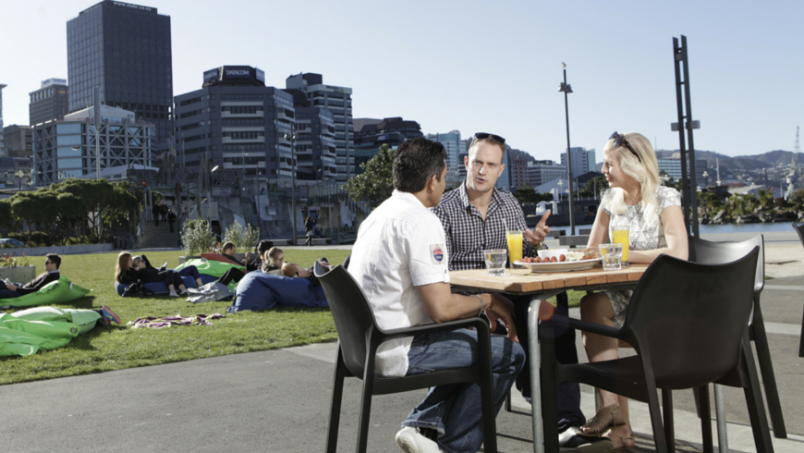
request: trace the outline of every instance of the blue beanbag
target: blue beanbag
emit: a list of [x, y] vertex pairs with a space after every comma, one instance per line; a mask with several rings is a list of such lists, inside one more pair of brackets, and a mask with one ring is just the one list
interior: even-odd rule
[[[160, 282], [148, 283], [144, 284], [144, 288], [153, 292], [154, 295], [170, 294], [169, 293], [167, 282]], [[197, 285], [193, 277], [189, 276], [183, 276], [182, 279], [186, 288], [197, 288]], [[128, 285], [116, 281], [115, 284], [116, 291], [119, 296], [122, 296]], [[203, 274], [201, 278], [204, 282]]]
[[247, 274], [237, 285], [235, 301], [227, 311], [231, 313], [244, 310], [261, 310], [270, 309], [276, 306], [283, 307], [329, 307], [322, 288], [314, 286], [312, 282], [305, 278], [294, 278], [272, 275], [256, 271]]

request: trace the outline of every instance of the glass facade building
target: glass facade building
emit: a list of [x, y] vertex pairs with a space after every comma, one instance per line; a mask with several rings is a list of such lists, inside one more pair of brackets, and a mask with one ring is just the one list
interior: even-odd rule
[[3, 132], [3, 111], [2, 90], [8, 85], [0, 84], [0, 157], [5, 155], [4, 143]]
[[101, 120], [97, 134], [94, 119], [93, 107], [67, 115], [63, 121], [54, 120], [35, 125], [33, 130], [34, 158], [34, 167], [37, 185], [46, 185], [72, 177], [80, 178], [86, 175], [94, 175], [97, 169], [96, 148], [101, 153], [100, 170], [116, 167], [128, 167], [134, 165], [152, 166], [153, 145], [156, 133], [154, 125], [143, 121], [135, 121], [133, 112], [103, 106], [101, 110]]
[[335, 137], [337, 176], [337, 182], [345, 182], [354, 175], [354, 144], [352, 102], [352, 88], [324, 85], [322, 75], [313, 73], [302, 73], [286, 78], [286, 90], [298, 90], [305, 94], [312, 107], [319, 107], [330, 111], [332, 115], [335, 129]]
[[63, 79], [58, 79], [52, 78], [42, 82], [41, 88], [33, 92], [29, 93], [29, 124], [32, 125], [55, 119], [63, 119], [68, 112], [69, 105], [67, 81]]
[[107, 105], [133, 111], [137, 118], [154, 124], [156, 128], [156, 144], [166, 144], [171, 125], [173, 93], [172, 76], [171, 17], [158, 14], [156, 8], [106, 0], [79, 13], [78, 17], [67, 22], [68, 76], [70, 84], [69, 95], [69, 111], [76, 111], [93, 104], [93, 88], [99, 85], [101, 102]]

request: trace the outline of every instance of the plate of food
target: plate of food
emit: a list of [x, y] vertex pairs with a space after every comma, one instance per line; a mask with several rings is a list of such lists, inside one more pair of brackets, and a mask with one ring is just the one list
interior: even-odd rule
[[597, 250], [593, 249], [589, 249], [582, 251], [570, 251], [567, 249], [558, 249], [556, 250], [539, 250], [539, 257], [530, 257], [517, 260], [514, 264], [518, 267], [526, 268], [533, 272], [553, 272], [587, 270], [597, 266], [601, 259]]

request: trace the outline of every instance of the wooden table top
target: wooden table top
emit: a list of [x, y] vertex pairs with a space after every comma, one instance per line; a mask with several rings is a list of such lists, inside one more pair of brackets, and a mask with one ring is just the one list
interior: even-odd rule
[[525, 269], [506, 269], [506, 276], [490, 276], [485, 269], [450, 272], [450, 284], [460, 286], [512, 293], [529, 293], [566, 288], [581, 288], [591, 286], [635, 282], [639, 280], [647, 268], [647, 264], [633, 264], [628, 268], [615, 271], [604, 271], [601, 266], [589, 270], [549, 273], [538, 273]]

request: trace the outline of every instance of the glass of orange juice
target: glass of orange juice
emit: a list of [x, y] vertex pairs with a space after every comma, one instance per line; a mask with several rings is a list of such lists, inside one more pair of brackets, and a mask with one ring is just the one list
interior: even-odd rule
[[630, 230], [629, 225], [623, 225], [621, 226], [615, 226], [611, 228], [611, 242], [613, 243], [622, 244], [622, 267], [624, 268], [629, 267], [630, 263], [629, 258]]
[[515, 268], [514, 263], [519, 260], [523, 258], [523, 231], [506, 231], [506, 237], [508, 250], [508, 254], [511, 266], [511, 268]]

